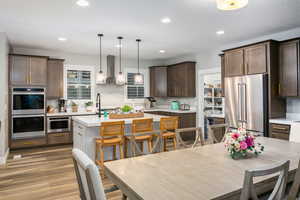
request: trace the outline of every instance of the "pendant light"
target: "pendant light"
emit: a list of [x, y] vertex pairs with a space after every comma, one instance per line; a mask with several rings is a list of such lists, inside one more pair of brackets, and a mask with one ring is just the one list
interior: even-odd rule
[[116, 84], [119, 85], [124, 85], [125, 81], [125, 78], [123, 73], [122, 72], [122, 68], [121, 63], [122, 61], [121, 56], [121, 51], [122, 47], [121, 40], [124, 38], [120, 36], [117, 38], [119, 41], [119, 47], [118, 45], [119, 49], [119, 72], [116, 79]]
[[140, 73], [139, 68], [140, 68], [139, 63], [140, 65], [139, 55], [140, 51], [139, 53], [140, 49], [139, 51], [139, 45], [141, 41], [141, 39], [136, 39], [137, 45], [137, 50], [138, 48], [137, 55], [137, 60], [138, 68], [138, 72], [134, 77], [134, 83], [138, 85], [139, 84], [144, 84], [144, 78], [142, 74]]
[[218, 9], [223, 10], [234, 10], [239, 9], [244, 7], [248, 4], [248, 0], [215, 0], [217, 1], [217, 5]]
[[97, 84], [106, 84], [106, 77], [102, 70], [102, 37], [105, 35], [101, 34], [98, 34], [100, 47], [100, 70], [97, 74], [96, 81]]

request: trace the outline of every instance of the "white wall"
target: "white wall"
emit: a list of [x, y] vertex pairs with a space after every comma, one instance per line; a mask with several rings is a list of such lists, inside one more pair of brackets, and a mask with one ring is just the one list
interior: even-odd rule
[[[19, 48], [13, 48], [14, 53], [36, 55], [42, 55], [49, 56], [54, 58], [58, 58], [65, 59], [65, 65], [71, 65], [94, 66], [95, 68], [95, 72], [99, 71], [99, 56], [86, 55], [82, 55], [63, 52], [55, 51], [51, 51], [39, 49]], [[102, 95], [102, 102], [103, 106], [121, 106], [127, 103], [136, 103], [135, 101], [131, 101], [126, 99], [125, 91], [125, 87], [123, 87], [112, 85], [97, 85], [95, 89], [95, 93], [96, 95], [99, 91]], [[146, 60], [141, 60], [140, 65], [141, 69], [141, 73], [145, 73], [145, 96], [149, 96], [149, 72], [148, 67], [162, 64], [158, 61]], [[123, 58], [122, 63], [123, 72], [137, 72], [137, 60], [133, 59]], [[106, 60], [106, 56], [103, 56], [102, 69], [105, 74], [107, 70]], [[115, 73], [117, 74], [119, 70], [119, 60], [116, 55], [115, 66], [116, 66]], [[93, 98], [96, 99], [96, 97]]]
[[9, 46], [6, 34], [2, 33], [0, 33], [0, 72], [1, 70], [0, 77], [0, 118], [1, 122], [0, 141], [0, 164], [2, 164], [6, 162], [6, 156], [7, 158], [9, 148], [8, 147], [8, 60]]

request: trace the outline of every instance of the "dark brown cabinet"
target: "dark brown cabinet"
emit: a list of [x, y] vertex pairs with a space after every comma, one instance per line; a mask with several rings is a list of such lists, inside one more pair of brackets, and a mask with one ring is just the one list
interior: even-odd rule
[[245, 73], [248, 74], [259, 74], [266, 73], [267, 71], [267, 44], [263, 43], [263, 44], [254, 45], [254, 46], [247, 47], [244, 49], [245, 57]]
[[271, 44], [268, 42], [263, 42], [265, 43], [254, 44], [256, 45], [251, 45], [241, 48], [239, 48], [232, 50], [225, 51], [224, 63], [225, 73], [225, 77], [240, 76], [245, 75], [258, 74], [267, 73], [268, 69], [268, 48]]
[[243, 49], [236, 49], [238, 50], [233, 50], [226, 52], [225, 53], [225, 76], [227, 77], [236, 76], [240, 76], [244, 75], [244, 60], [243, 56], [244, 54]]
[[47, 98], [50, 99], [56, 99], [63, 98], [63, 66], [64, 60], [58, 59], [50, 59], [48, 60], [47, 77]]
[[11, 85], [34, 86], [46, 86], [47, 82], [47, 62], [48, 58], [46, 57], [24, 56], [26, 55], [10, 55], [10, 83]]
[[290, 125], [280, 124], [270, 124], [270, 137], [279, 139], [288, 140], [289, 140], [290, 130]]
[[48, 143], [49, 145], [62, 144], [68, 144], [72, 143], [73, 139], [72, 138], [72, 134], [70, 132], [66, 132], [64, 133], [50, 133], [47, 135], [48, 139]]
[[279, 58], [280, 80], [279, 95], [285, 97], [293, 97], [300, 96], [299, 77], [299, 40], [293, 40], [295, 41], [290, 41], [281, 43], [279, 47]]
[[150, 96], [155, 97], [167, 97], [167, 67], [158, 67], [154, 66], [156, 67], [150, 67]]
[[167, 91], [168, 97], [195, 97], [196, 95], [196, 86], [195, 79], [196, 75], [195, 62], [182, 62], [184, 63], [179, 63], [174, 65], [168, 66], [167, 71]]

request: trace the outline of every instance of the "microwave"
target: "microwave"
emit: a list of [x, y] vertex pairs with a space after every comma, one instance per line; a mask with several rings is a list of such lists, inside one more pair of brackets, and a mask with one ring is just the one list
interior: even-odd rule
[[66, 132], [70, 132], [71, 130], [71, 117], [48, 117], [47, 122], [47, 133], [53, 133]]
[[45, 92], [45, 88], [13, 88], [12, 91], [12, 114], [15, 115], [37, 114], [44, 114], [46, 111], [45, 106], [46, 96]]

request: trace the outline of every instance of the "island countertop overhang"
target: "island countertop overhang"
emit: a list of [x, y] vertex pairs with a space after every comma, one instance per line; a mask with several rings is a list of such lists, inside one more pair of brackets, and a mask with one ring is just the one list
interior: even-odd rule
[[104, 118], [103, 115], [100, 119], [98, 115], [82, 116], [76, 116], [72, 118], [74, 122], [76, 122], [86, 127], [100, 127], [102, 122], [109, 122], [120, 121], [124, 120], [125, 122], [125, 124], [131, 124], [133, 120], [138, 119], [154, 118], [153, 119], [153, 121], [156, 122], [160, 121], [160, 117], [161, 118], [166, 116], [150, 114], [145, 113], [144, 116], [145, 117], [137, 118], [118, 119], [114, 119]]

